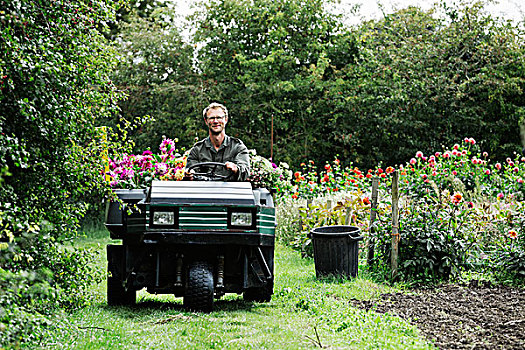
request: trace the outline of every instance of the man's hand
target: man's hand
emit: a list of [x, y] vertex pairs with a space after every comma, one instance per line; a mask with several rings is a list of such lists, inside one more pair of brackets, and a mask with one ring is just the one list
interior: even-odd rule
[[232, 162], [226, 162], [225, 164], [225, 168], [231, 170], [233, 173], [237, 173], [239, 169], [238, 168], [236, 164]]

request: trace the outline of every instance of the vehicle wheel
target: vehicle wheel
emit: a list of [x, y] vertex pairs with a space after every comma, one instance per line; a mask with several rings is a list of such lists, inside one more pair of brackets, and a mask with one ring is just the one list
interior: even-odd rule
[[108, 305], [134, 305], [136, 302], [136, 290], [129, 290], [127, 291], [124, 289], [120, 280], [114, 277], [108, 277], [107, 282], [107, 299]]
[[250, 288], [246, 290], [243, 294], [243, 300], [251, 302], [267, 302], [271, 301], [271, 299], [273, 292], [273, 281], [262, 287]]
[[212, 268], [210, 264], [200, 261], [202, 262], [195, 262], [191, 263], [188, 269], [188, 275], [183, 303], [185, 308], [191, 310], [205, 312], [211, 312], [213, 308], [214, 292], [214, 282]]

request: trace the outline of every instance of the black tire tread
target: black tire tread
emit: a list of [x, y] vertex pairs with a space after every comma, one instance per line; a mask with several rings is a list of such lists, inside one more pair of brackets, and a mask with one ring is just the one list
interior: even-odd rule
[[214, 294], [214, 287], [213, 270], [210, 264], [206, 262], [198, 261], [190, 264], [188, 270], [188, 275], [183, 303], [185, 308], [190, 310], [204, 312], [211, 312], [213, 308]]

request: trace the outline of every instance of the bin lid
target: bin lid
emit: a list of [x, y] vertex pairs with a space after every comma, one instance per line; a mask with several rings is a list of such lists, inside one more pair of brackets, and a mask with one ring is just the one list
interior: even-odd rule
[[360, 236], [360, 228], [355, 226], [343, 225], [334, 225], [330, 226], [326, 226], [315, 228], [311, 231], [311, 235], [314, 236], [328, 237], [331, 236], [336, 237], [349, 236], [354, 239], [359, 240], [363, 239], [363, 236]]

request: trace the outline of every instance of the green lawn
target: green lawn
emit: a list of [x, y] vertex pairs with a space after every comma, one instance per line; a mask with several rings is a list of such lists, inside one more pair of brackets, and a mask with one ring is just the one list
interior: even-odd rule
[[[368, 299], [377, 297], [380, 293], [389, 291], [388, 287], [374, 283], [362, 277], [349, 281], [315, 279], [314, 261], [301, 259], [298, 253], [282, 246], [277, 246], [275, 262], [276, 281], [274, 299], [269, 303], [246, 303], [240, 295], [230, 294], [217, 301], [215, 311], [209, 314], [192, 313], [182, 310], [182, 300], [169, 295], [150, 295], [144, 291], [138, 292], [138, 304], [133, 307], [107, 307], [105, 300], [105, 281], [93, 289], [94, 297], [93, 305], [64, 315], [50, 331], [42, 344], [28, 344], [32, 347], [80, 349], [303, 349], [324, 347], [334, 349], [433, 349], [427, 341], [419, 337], [417, 329], [397, 317], [362, 311], [351, 306], [351, 299]], [[101, 252], [97, 264], [101, 269], [105, 269], [105, 246], [110, 240], [99, 236], [80, 240], [76, 244], [93, 247]]]

